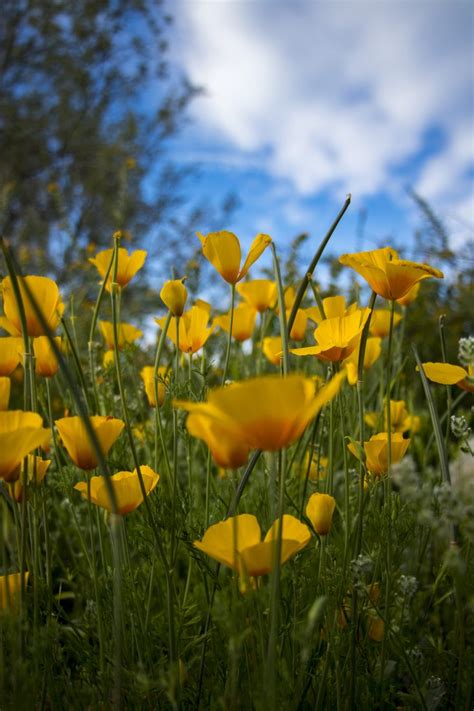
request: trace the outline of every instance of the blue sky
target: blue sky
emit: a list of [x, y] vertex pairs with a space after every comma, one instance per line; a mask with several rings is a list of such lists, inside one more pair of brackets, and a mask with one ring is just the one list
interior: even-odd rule
[[[175, 19], [172, 47], [174, 63], [195, 83], [206, 90], [191, 106], [192, 121], [172, 147], [176, 160], [200, 162], [200, 175], [193, 188], [195, 195], [220, 197], [234, 190], [241, 200], [230, 225], [202, 225], [203, 231], [226, 228], [235, 231], [246, 245], [257, 231], [268, 232], [281, 248], [300, 231], [319, 238], [350, 191], [353, 197], [351, 210], [336, 234], [332, 246], [336, 252], [375, 248], [385, 241], [408, 247], [419, 217], [405, 190], [409, 185], [430, 201], [449, 229], [454, 248], [474, 236], [473, 187], [474, 165], [474, 6], [469, 2], [449, 1], [366, 0], [175, 0], [170, 7]], [[355, 239], [359, 211], [368, 211], [363, 244]]]

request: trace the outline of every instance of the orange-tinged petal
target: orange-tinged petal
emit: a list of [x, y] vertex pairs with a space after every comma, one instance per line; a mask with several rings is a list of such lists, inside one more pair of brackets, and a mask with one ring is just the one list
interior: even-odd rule
[[[308, 319], [308, 316], [305, 309], [298, 309], [296, 313], [294, 321], [291, 329], [290, 336], [291, 339], [297, 341], [303, 341], [305, 337]], [[286, 315], [288, 320], [291, 312], [288, 310]]]
[[237, 571], [239, 567], [239, 561], [240, 553], [245, 549], [260, 543], [261, 533], [260, 527], [255, 516], [248, 514], [240, 514], [210, 526], [206, 531], [201, 541], [194, 541], [194, 546], [219, 562]]
[[234, 427], [232, 421], [221, 417], [217, 418], [212, 414], [203, 410], [190, 413], [186, 421], [187, 430], [192, 436], [204, 441], [210, 450], [213, 457], [218, 466], [228, 469], [235, 469], [247, 463], [250, 447], [241, 441], [241, 434], [238, 428]]
[[256, 262], [263, 252], [269, 245], [272, 241], [270, 236], [265, 234], [259, 233], [254, 239], [251, 246], [242, 268], [238, 276], [238, 282], [245, 277], [251, 265]]
[[4, 316], [0, 316], [0, 328], [4, 330], [11, 336], [21, 337], [22, 333], [21, 334], [21, 329], [19, 329]]
[[336, 506], [336, 502], [334, 498], [327, 494], [316, 492], [309, 498], [306, 510], [306, 515], [311, 522], [315, 530], [320, 536], [328, 534], [331, 530], [333, 514]]
[[[117, 282], [122, 288], [126, 286], [137, 272], [143, 267], [147, 254], [145, 250], [136, 250], [129, 255], [128, 251], [124, 248], [119, 248], [118, 254], [117, 275]], [[97, 269], [101, 277], [104, 279], [113, 257], [114, 249], [108, 249], [100, 252], [93, 258], [89, 258], [89, 262], [93, 264]], [[106, 289], [110, 291], [113, 278], [113, 264], [106, 283]]]
[[[75, 464], [81, 469], [90, 470], [98, 466], [97, 456], [88, 436], [84, 423], [79, 416], [62, 418], [54, 421], [64, 445]], [[103, 455], [106, 456], [109, 450], [124, 428], [123, 421], [112, 417], [98, 416], [91, 416], [90, 420], [100, 444]]]
[[[24, 309], [28, 335], [34, 337], [46, 334], [45, 330], [38, 319], [32, 303], [25, 289], [26, 285], [43, 316], [49, 330], [53, 331], [57, 328], [64, 309], [57, 284], [50, 278], [39, 276], [27, 276], [25, 277], [17, 277]], [[5, 277], [0, 286], [3, 296], [4, 312], [9, 322], [21, 333], [21, 322], [10, 277]]]
[[[136, 509], [144, 500], [137, 469], [131, 471], [120, 471], [109, 478], [115, 494], [117, 508], [116, 513], [125, 515]], [[90, 477], [90, 498], [93, 503], [112, 513], [113, 509], [106, 482], [103, 476]], [[147, 496], [155, 489], [160, 477], [149, 466], [141, 465], [140, 470], [145, 490]], [[87, 501], [88, 495], [88, 486], [86, 482], [80, 482], [74, 486]]]
[[176, 317], [180, 317], [183, 313], [187, 298], [187, 290], [182, 280], [170, 280], [165, 283], [160, 292], [160, 297], [171, 313]]
[[0, 376], [7, 376], [11, 374], [22, 361], [23, 345], [22, 338], [9, 336], [0, 338]]
[[[243, 303], [235, 307], [233, 315], [232, 330], [232, 336], [237, 342], [242, 342], [251, 338], [255, 325], [257, 311], [250, 305]], [[216, 317], [213, 323], [228, 333], [230, 328], [231, 313], [227, 313]]]
[[266, 358], [275, 366], [279, 366], [281, 361], [282, 347], [282, 340], [280, 336], [275, 336], [273, 337], [264, 337], [262, 345], [262, 351]]
[[[55, 375], [59, 368], [59, 363], [54, 352], [49, 339], [48, 336], [39, 336], [33, 340], [33, 348], [35, 360], [35, 371], [39, 376], [46, 377], [51, 377]], [[55, 342], [59, 349], [61, 347], [61, 337], [55, 337]]]
[[[144, 384], [145, 390], [147, 396], [148, 402], [151, 407], [156, 407], [155, 384], [155, 370], [154, 366], [145, 366], [140, 370], [140, 375]], [[169, 372], [166, 366], [160, 366], [158, 369], [157, 376], [158, 382], [156, 383], [158, 395], [158, 404], [161, 408], [164, 402], [166, 394], [166, 389], [165, 384], [167, 373]]]
[[231, 284], [235, 284], [239, 279], [241, 252], [239, 240], [234, 233], [228, 231], [210, 232], [207, 236], [197, 233], [202, 245], [203, 254], [225, 280]]
[[51, 434], [50, 430], [42, 427], [43, 421], [40, 415], [36, 413], [16, 410], [17, 411], [0, 411], [0, 477], [9, 482], [18, 478], [20, 464], [25, 456], [34, 449], [49, 445]]
[[417, 297], [421, 286], [421, 282], [417, 282], [402, 298], [397, 299], [397, 303], [405, 307], [411, 304]]
[[[282, 550], [282, 557], [281, 562], [283, 563], [304, 548], [311, 539], [311, 533], [307, 526], [291, 515], [283, 514], [282, 540], [286, 545], [285, 550]], [[268, 531], [263, 541], [270, 542], [276, 541], [278, 534], [280, 520], [278, 518]]]
[[[125, 323], [120, 323], [118, 326], [118, 346], [120, 350], [126, 345], [134, 343], [137, 340], [142, 337], [143, 332], [131, 324]], [[113, 350], [115, 347], [115, 341], [113, 323], [106, 321], [99, 321], [99, 326], [107, 347], [108, 349]]]
[[404, 297], [416, 283], [423, 279], [430, 277], [443, 278], [442, 272], [428, 265], [399, 259], [396, 251], [390, 248], [386, 248], [365, 252], [342, 255], [339, 259], [340, 263], [352, 268], [363, 277], [377, 294], [389, 300], [395, 300]]
[[468, 372], [463, 367], [446, 363], [431, 362], [422, 363], [424, 373], [428, 379], [435, 383], [447, 385], [457, 384], [468, 376]]
[[277, 286], [275, 282], [267, 279], [259, 279], [238, 284], [236, 287], [237, 292], [243, 297], [248, 304], [261, 313], [275, 306], [277, 295]]

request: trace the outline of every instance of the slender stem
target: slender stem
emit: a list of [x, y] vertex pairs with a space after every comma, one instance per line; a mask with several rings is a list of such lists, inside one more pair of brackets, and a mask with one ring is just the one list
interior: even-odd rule
[[277, 284], [278, 296], [279, 315], [280, 333], [282, 341], [283, 353], [282, 363], [283, 369], [283, 375], [288, 375], [289, 369], [289, 351], [288, 340], [291, 329], [287, 323], [282, 280], [279, 263], [274, 243], [272, 241], [271, 246], [273, 257], [273, 263], [275, 280]]
[[288, 321], [288, 333], [290, 333], [300, 305], [304, 297], [308, 284], [323, 253], [325, 248], [343, 216], [350, 205], [351, 199], [350, 193], [346, 198], [343, 206], [320, 244], [318, 249], [313, 258], [300, 284]]
[[158, 385], [158, 374], [160, 361], [166, 337], [172, 316], [171, 312], [169, 311], [158, 341], [154, 365], [154, 372], [153, 376], [155, 403], [155, 432], [154, 455], [155, 472], [158, 468], [158, 435], [160, 439], [168, 477], [168, 482], [171, 483], [171, 468], [169, 460], [168, 453], [165, 443], [160, 411]]
[[233, 326], [234, 317], [235, 299], [235, 284], [231, 284], [231, 303], [230, 314], [229, 327], [225, 357], [223, 373], [222, 381], [222, 385], [225, 385], [227, 378], [229, 363], [230, 359], [231, 345]]

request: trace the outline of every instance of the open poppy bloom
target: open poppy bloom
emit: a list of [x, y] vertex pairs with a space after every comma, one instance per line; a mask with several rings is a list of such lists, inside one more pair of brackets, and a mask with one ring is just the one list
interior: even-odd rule
[[309, 499], [306, 508], [306, 516], [311, 522], [315, 531], [321, 536], [326, 535], [330, 532], [332, 525], [332, 518], [336, 506], [336, 502], [334, 498], [328, 494], [316, 492]]
[[180, 317], [183, 313], [187, 298], [187, 290], [182, 280], [170, 280], [165, 283], [160, 292], [160, 297], [172, 314], [176, 317]]
[[[57, 419], [55, 423], [62, 441], [72, 460], [80, 469], [91, 470], [98, 466], [97, 455], [90, 441], [84, 424], [81, 418], [76, 416]], [[111, 417], [99, 416], [91, 416], [90, 420], [100, 444], [104, 458], [124, 428], [124, 424], [122, 420]]]
[[[36, 456], [32, 454], [28, 454], [27, 459], [27, 468], [28, 481], [30, 484], [39, 485], [44, 479], [52, 460], [44, 460], [40, 457]], [[9, 484], [9, 493], [12, 498], [19, 503], [21, 502], [23, 495], [23, 481], [21, 475], [17, 480]]]
[[190, 433], [206, 442], [219, 466], [234, 468], [245, 463], [249, 450], [256, 449], [275, 451], [287, 446], [299, 438], [308, 424], [322, 407], [337, 394], [345, 377], [345, 373], [338, 373], [334, 378], [316, 392], [316, 384], [313, 379], [297, 375], [282, 377], [269, 375], [236, 383], [209, 391], [207, 402], [200, 403], [180, 401], [174, 401], [173, 406], [189, 411], [187, 426]]
[[241, 250], [240, 243], [237, 237], [234, 233], [228, 231], [210, 232], [205, 236], [198, 232], [197, 235], [201, 241], [203, 254], [225, 280], [230, 284], [235, 284], [243, 279], [246, 275], [251, 265], [256, 262], [263, 252], [271, 242], [271, 238], [265, 234], [258, 234], [253, 241], [248, 254], [242, 267], [240, 266], [241, 262]]
[[[194, 541], [194, 546], [218, 562], [236, 571], [243, 577], [256, 577], [266, 575], [272, 571], [275, 560], [275, 552], [279, 523], [279, 518], [275, 521], [262, 542], [261, 529], [255, 516], [248, 514], [240, 514], [210, 526], [206, 531], [201, 541]], [[282, 525], [281, 565], [305, 547], [311, 538], [311, 534], [307, 526], [291, 515], [284, 515]]]
[[[109, 480], [112, 485], [115, 495], [118, 514], [125, 515], [136, 509], [144, 500], [137, 470], [131, 471], [122, 471], [110, 476]], [[90, 502], [112, 513], [112, 503], [108, 493], [105, 477], [101, 476], [93, 476], [90, 480]], [[149, 466], [141, 465], [140, 470], [147, 497], [154, 489], [160, 478]], [[79, 482], [73, 487], [81, 493], [84, 499], [88, 500], [88, 482]]]
[[19, 475], [21, 462], [28, 453], [37, 448], [49, 445], [51, 434], [50, 430], [43, 427], [43, 421], [40, 415], [36, 413], [17, 410], [15, 411], [0, 411], [0, 478], [8, 482], [16, 480]]
[[275, 282], [267, 279], [259, 279], [245, 282], [238, 284], [236, 288], [239, 294], [244, 298], [248, 305], [252, 307], [261, 314], [265, 311], [274, 307], [277, 299], [277, 286]]
[[429, 380], [438, 384], [451, 385], [455, 384], [462, 389], [470, 392], [474, 392], [474, 373], [471, 366], [468, 370], [460, 366], [446, 363], [428, 362], [422, 364], [424, 373]]
[[324, 315], [322, 313], [318, 305], [306, 308], [306, 315], [318, 325], [325, 319], [347, 316], [352, 313], [358, 308], [356, 302], [347, 307], [345, 297], [341, 295], [337, 295], [335, 296], [327, 297], [322, 300]]
[[[208, 327], [210, 308], [206, 302], [201, 302], [196, 304], [179, 318], [179, 350], [185, 353], [193, 354], [200, 350], [206, 342], [213, 331], [213, 327]], [[176, 347], [177, 341], [177, 330], [176, 325], [177, 319], [173, 317], [168, 327], [167, 336]], [[163, 328], [166, 322], [166, 317], [154, 319], [158, 325]]]
[[[58, 326], [64, 310], [64, 305], [61, 298], [57, 284], [50, 278], [39, 276], [17, 277], [18, 283], [25, 313], [27, 331], [29, 336], [35, 337], [47, 334], [45, 330], [38, 319], [32, 303], [26, 292], [25, 283], [42, 314], [49, 330], [54, 331]], [[3, 320], [1, 326], [14, 335], [21, 335], [21, 323], [14, 292], [10, 277], [5, 277], [1, 283], [0, 288], [2, 292], [4, 310], [7, 322], [12, 325], [8, 328], [7, 323]]]
[[[49, 339], [47, 336], [41, 336], [33, 339], [33, 348], [35, 359], [35, 370], [36, 374], [45, 377], [51, 377], [55, 375], [59, 368], [59, 363], [54, 352]], [[58, 347], [61, 348], [61, 338], [56, 336], [55, 341]]]
[[370, 313], [370, 309], [358, 309], [345, 316], [326, 319], [321, 322], [314, 332], [314, 336], [317, 342], [317, 346], [312, 346], [290, 350], [294, 355], [301, 356], [314, 355], [320, 359], [335, 362], [346, 359], [356, 349], [359, 344], [362, 331]]
[[7, 376], [11, 374], [22, 361], [23, 346], [23, 342], [21, 338], [12, 336], [0, 337], [0, 376]]
[[[138, 271], [143, 267], [147, 254], [145, 250], [135, 250], [129, 255], [128, 251], [124, 248], [119, 248], [118, 253], [118, 260], [116, 282], [123, 288], [127, 285]], [[97, 269], [101, 277], [104, 279], [113, 257], [114, 249], [108, 249], [100, 252], [93, 258], [89, 258], [89, 262], [93, 264]], [[107, 291], [111, 292], [111, 285], [113, 278], [113, 265], [107, 280], [106, 287]]]
[[[143, 332], [131, 324], [125, 323], [120, 323], [118, 326], [118, 346], [120, 350], [126, 345], [131, 344], [143, 336]], [[100, 329], [105, 341], [106, 345], [109, 350], [114, 350], [115, 346], [114, 332], [113, 323], [106, 321], [99, 321]]]
[[[150, 407], [156, 407], [155, 386], [155, 370], [154, 366], [144, 366], [140, 372], [141, 377], [144, 384], [145, 390]], [[160, 366], [157, 373], [158, 383], [157, 381], [158, 401], [160, 408], [163, 404], [165, 399], [166, 393], [165, 381], [167, 373], [169, 374], [169, 369], [165, 366]]]
[[281, 362], [282, 352], [282, 341], [281, 336], [272, 336], [263, 338], [262, 347], [262, 351], [266, 358], [275, 366], [279, 366]]
[[[391, 431], [403, 433], [409, 431], [416, 433], [420, 427], [420, 417], [409, 414], [404, 400], [398, 401], [390, 400], [390, 409]], [[378, 427], [380, 418], [379, 413], [373, 412], [367, 412], [364, 418], [366, 423], [374, 429]], [[384, 404], [383, 415], [384, 428], [387, 429], [388, 425], [387, 420], [386, 404]]]
[[349, 254], [345, 254], [339, 257], [339, 263], [352, 268], [366, 280], [374, 292], [388, 300], [396, 300], [402, 298], [417, 283], [424, 279], [432, 277], [441, 278], [445, 277], [442, 272], [428, 265], [399, 259], [397, 251], [389, 247], [375, 250]]
[[[5, 610], [11, 611], [17, 609], [21, 588], [21, 573], [13, 573], [0, 576], [0, 611]], [[24, 572], [24, 582], [26, 586], [30, 572]]]
[[[369, 441], [362, 443], [366, 458], [366, 468], [373, 476], [378, 477], [385, 475], [388, 471], [388, 432], [383, 432], [372, 436]], [[398, 432], [391, 433], [391, 461], [392, 465], [398, 463], [404, 456], [410, 443], [410, 439], [404, 439], [402, 434]], [[360, 453], [355, 445], [352, 442], [347, 445], [349, 450], [356, 458], [360, 459]]]
[[[367, 339], [365, 351], [363, 369], [367, 370], [377, 361], [381, 354], [381, 337], [372, 337]], [[354, 385], [357, 383], [358, 371], [358, 363], [360, 348], [360, 342], [359, 345], [343, 363], [343, 364], [347, 371], [347, 377], [349, 385]]]
[[11, 386], [11, 382], [9, 377], [0, 376], [0, 410], [7, 410], [9, 405]]
[[[370, 334], [373, 336], [382, 338], [388, 336], [390, 328], [390, 323], [391, 313], [389, 309], [376, 309], [372, 313], [369, 329]], [[396, 327], [400, 323], [402, 316], [398, 313], [394, 312], [393, 317], [393, 327]]]
[[[255, 325], [257, 311], [250, 305], [244, 303], [238, 305], [234, 310], [232, 328], [232, 336], [237, 342], [242, 342], [251, 338]], [[220, 327], [229, 334], [231, 315], [232, 314], [228, 313], [215, 317], [214, 321], [214, 325]]]

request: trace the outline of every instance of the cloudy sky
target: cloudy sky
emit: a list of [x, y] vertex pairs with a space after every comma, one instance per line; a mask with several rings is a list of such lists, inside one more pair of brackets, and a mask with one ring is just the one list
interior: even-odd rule
[[[173, 48], [175, 62], [206, 92], [192, 104], [192, 123], [173, 148], [178, 159], [203, 164], [195, 190], [218, 198], [233, 190], [239, 194], [241, 204], [230, 225], [203, 225], [203, 230], [230, 228], [246, 241], [258, 231], [269, 232], [281, 246], [301, 231], [320, 236], [350, 191], [354, 201], [333, 243], [335, 250], [370, 249], [387, 240], [408, 246], [419, 218], [406, 191], [410, 185], [433, 205], [448, 227], [457, 246], [474, 235], [473, 192], [474, 164], [474, 14], [472, 2], [398, 0], [177, 0], [172, 4], [175, 20]], [[361, 211], [368, 214], [362, 243], [355, 237]]]

